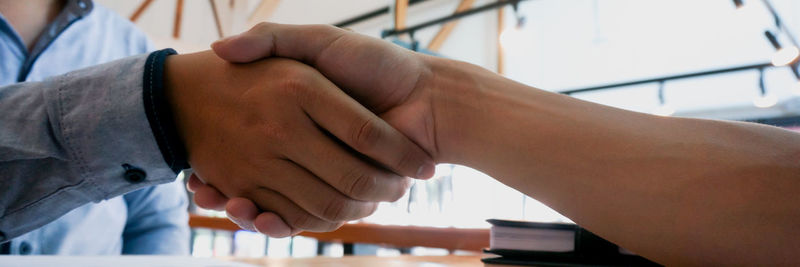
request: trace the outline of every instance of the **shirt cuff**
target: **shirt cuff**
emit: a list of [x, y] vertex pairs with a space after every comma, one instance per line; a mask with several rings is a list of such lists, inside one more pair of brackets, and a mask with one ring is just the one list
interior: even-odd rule
[[174, 181], [175, 174], [164, 161], [144, 109], [142, 78], [147, 56], [141, 55], [75, 71], [40, 82], [23, 83], [1, 88], [0, 107], [5, 108], [0, 125], [0, 134], [11, 137], [2, 144], [15, 154], [7, 155], [0, 153], [0, 185], [0, 243], [49, 223], [71, 210], [89, 202], [107, 199], [141, 188]]
[[175, 50], [168, 48], [151, 53], [147, 59], [145, 66], [143, 77], [143, 100], [146, 116], [161, 153], [166, 163], [176, 174], [182, 170], [189, 168], [185, 146], [180, 138], [179, 138], [168, 100], [165, 95], [164, 81], [165, 73], [165, 61], [168, 56], [178, 54]]

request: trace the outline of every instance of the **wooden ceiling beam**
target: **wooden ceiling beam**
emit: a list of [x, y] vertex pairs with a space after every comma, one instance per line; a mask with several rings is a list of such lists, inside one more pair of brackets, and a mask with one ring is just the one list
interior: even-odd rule
[[218, 35], [218, 38], [223, 38], [224, 34], [222, 27], [222, 23], [220, 17], [220, 11], [215, 2], [215, 0], [209, 0], [209, 3], [211, 7], [213, 16], [217, 31]]
[[406, 26], [407, 17], [407, 13], [409, 2], [409, 0], [397, 0], [395, 1], [394, 16], [394, 23], [395, 29], [404, 29]]
[[144, 0], [130, 17], [130, 19], [132, 22], [136, 22], [142, 14], [149, 6], [153, 1], [154, 0]]
[[246, 30], [247, 25], [246, 16], [250, 14], [248, 7], [247, 1], [221, 0], [209, 0], [209, 4], [211, 8], [212, 13], [217, 32], [219, 38], [241, 31]]
[[502, 7], [498, 9], [497, 18], [498, 19], [497, 24], [496, 36], [497, 56], [497, 73], [501, 75], [505, 75], [505, 58], [504, 49], [502, 45], [501, 38], [500, 38], [505, 27], [504, 18], [505, 20], [504, 12], [504, 8]]
[[[458, 23], [458, 20], [449, 22], [442, 26], [429, 44], [427, 49], [431, 51], [437, 52], [448, 38]], [[474, 5], [475, 0], [462, 0], [457, 7], [455, 13], [466, 11]]]
[[173, 35], [174, 39], [179, 39], [180, 37], [180, 32], [182, 19], [183, 7], [183, 0], [177, 0], [176, 3], [176, 8], [174, 20]]

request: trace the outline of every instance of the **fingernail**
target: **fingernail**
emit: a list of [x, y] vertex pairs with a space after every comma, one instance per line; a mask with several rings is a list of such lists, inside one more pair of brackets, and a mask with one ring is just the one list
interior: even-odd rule
[[428, 179], [432, 177], [434, 175], [435, 171], [435, 165], [431, 163], [426, 163], [419, 167], [418, 171], [417, 172], [416, 178], [421, 179]]

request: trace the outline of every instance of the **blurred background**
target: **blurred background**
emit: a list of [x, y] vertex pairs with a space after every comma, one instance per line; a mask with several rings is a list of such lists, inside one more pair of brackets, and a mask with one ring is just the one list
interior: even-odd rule
[[[490, 0], [415, 0], [407, 1], [371, 0], [219, 0], [201, 1], [163, 0], [125, 1], [99, 0], [101, 4], [132, 20], [162, 48], [171, 47], [183, 53], [208, 49], [214, 40], [244, 31], [260, 21], [296, 24], [333, 24], [423, 52], [476, 64], [522, 83], [546, 90], [565, 93], [577, 98], [635, 111], [667, 116], [681, 116], [753, 121], [791, 128], [800, 122], [800, 83], [797, 73], [797, 38], [800, 27], [800, 1], [786, 0], [678, 0], [666, 1], [644, 0], [538, 0], [516, 1]], [[373, 224], [468, 228], [487, 228], [486, 219], [495, 218], [549, 222], [571, 222], [539, 202], [499, 183], [477, 170], [455, 165], [439, 165], [434, 180], [416, 183], [404, 198], [394, 203], [384, 203], [375, 214], [362, 221]], [[301, 257], [318, 255], [342, 255], [347, 250], [356, 254], [396, 255], [401, 253], [424, 254], [461, 253], [453, 250], [418, 247], [408, 248], [330, 243], [320, 244], [314, 239], [302, 237], [274, 239], [243, 231], [224, 231], [197, 228], [193, 235], [193, 256], [242, 256]], [[385, 35], [387, 30], [412, 28], [416, 25], [492, 5], [497, 7], [415, 30], [411, 33]], [[195, 210], [200, 215], [225, 216], [218, 212]]]

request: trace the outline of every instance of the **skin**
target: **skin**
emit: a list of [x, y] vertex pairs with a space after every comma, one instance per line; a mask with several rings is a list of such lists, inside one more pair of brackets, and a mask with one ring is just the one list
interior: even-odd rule
[[417, 177], [432, 177], [434, 167], [428, 154], [399, 132], [348, 96], [313, 68], [293, 60], [273, 59], [246, 64], [229, 64], [208, 51], [168, 57], [165, 66], [165, 87], [179, 134], [187, 148], [188, 160], [197, 176], [227, 197], [243, 197], [251, 200], [262, 210], [275, 211], [290, 228], [286, 235], [300, 230], [315, 231], [332, 231], [346, 221], [365, 217], [374, 211], [379, 201], [393, 201], [400, 198], [408, 187], [410, 180], [395, 173]]
[[[799, 265], [800, 259], [795, 255], [800, 249], [800, 193], [800, 135], [786, 130], [757, 124], [682, 118], [667, 118], [632, 112], [588, 102], [526, 86], [504, 78], [479, 67], [456, 61], [417, 54], [381, 41], [327, 26], [295, 26], [263, 23], [241, 35], [217, 43], [212, 46], [219, 56], [233, 62], [247, 62], [270, 57], [294, 58], [315, 67], [328, 78], [427, 151], [435, 161], [462, 164], [478, 169], [548, 205], [591, 231], [636, 253], [666, 265]], [[240, 223], [264, 227], [277, 224], [273, 213], [260, 213], [245, 199], [230, 199], [226, 208]], [[204, 188], [205, 195], [197, 194], [197, 199], [214, 198], [215, 191], [199, 182], [195, 188]], [[218, 208], [228, 199], [217, 196]]]
[[[278, 59], [250, 64], [233, 65], [220, 59], [210, 51], [201, 53], [169, 56], [165, 64], [165, 91], [179, 135], [187, 149], [189, 161], [196, 173], [203, 177], [202, 181], [195, 176], [190, 182], [190, 186], [199, 182], [204, 186], [213, 186], [213, 193], [222, 199], [246, 197], [248, 208], [275, 212], [262, 217], [284, 228], [269, 225], [276, 235], [284, 236], [301, 231], [329, 231], [337, 228], [346, 221], [361, 218], [373, 213], [379, 201], [393, 201], [401, 197], [409, 185], [409, 177], [430, 178], [435, 168], [431, 156], [417, 145], [345, 94], [316, 70], [297, 61]], [[0, 0], [0, 10], [29, 49], [46, 27], [62, 10], [65, 1], [45, 0]], [[235, 212], [251, 210], [233, 208]], [[209, 189], [200, 189], [201, 196]]]
[[65, 1], [57, 0], [27, 0], [23, 1], [9, 0], [0, 0], [0, 12], [11, 25], [21, 38], [23, 42], [30, 51], [38, 38], [45, 28], [58, 14], [63, 7]]

